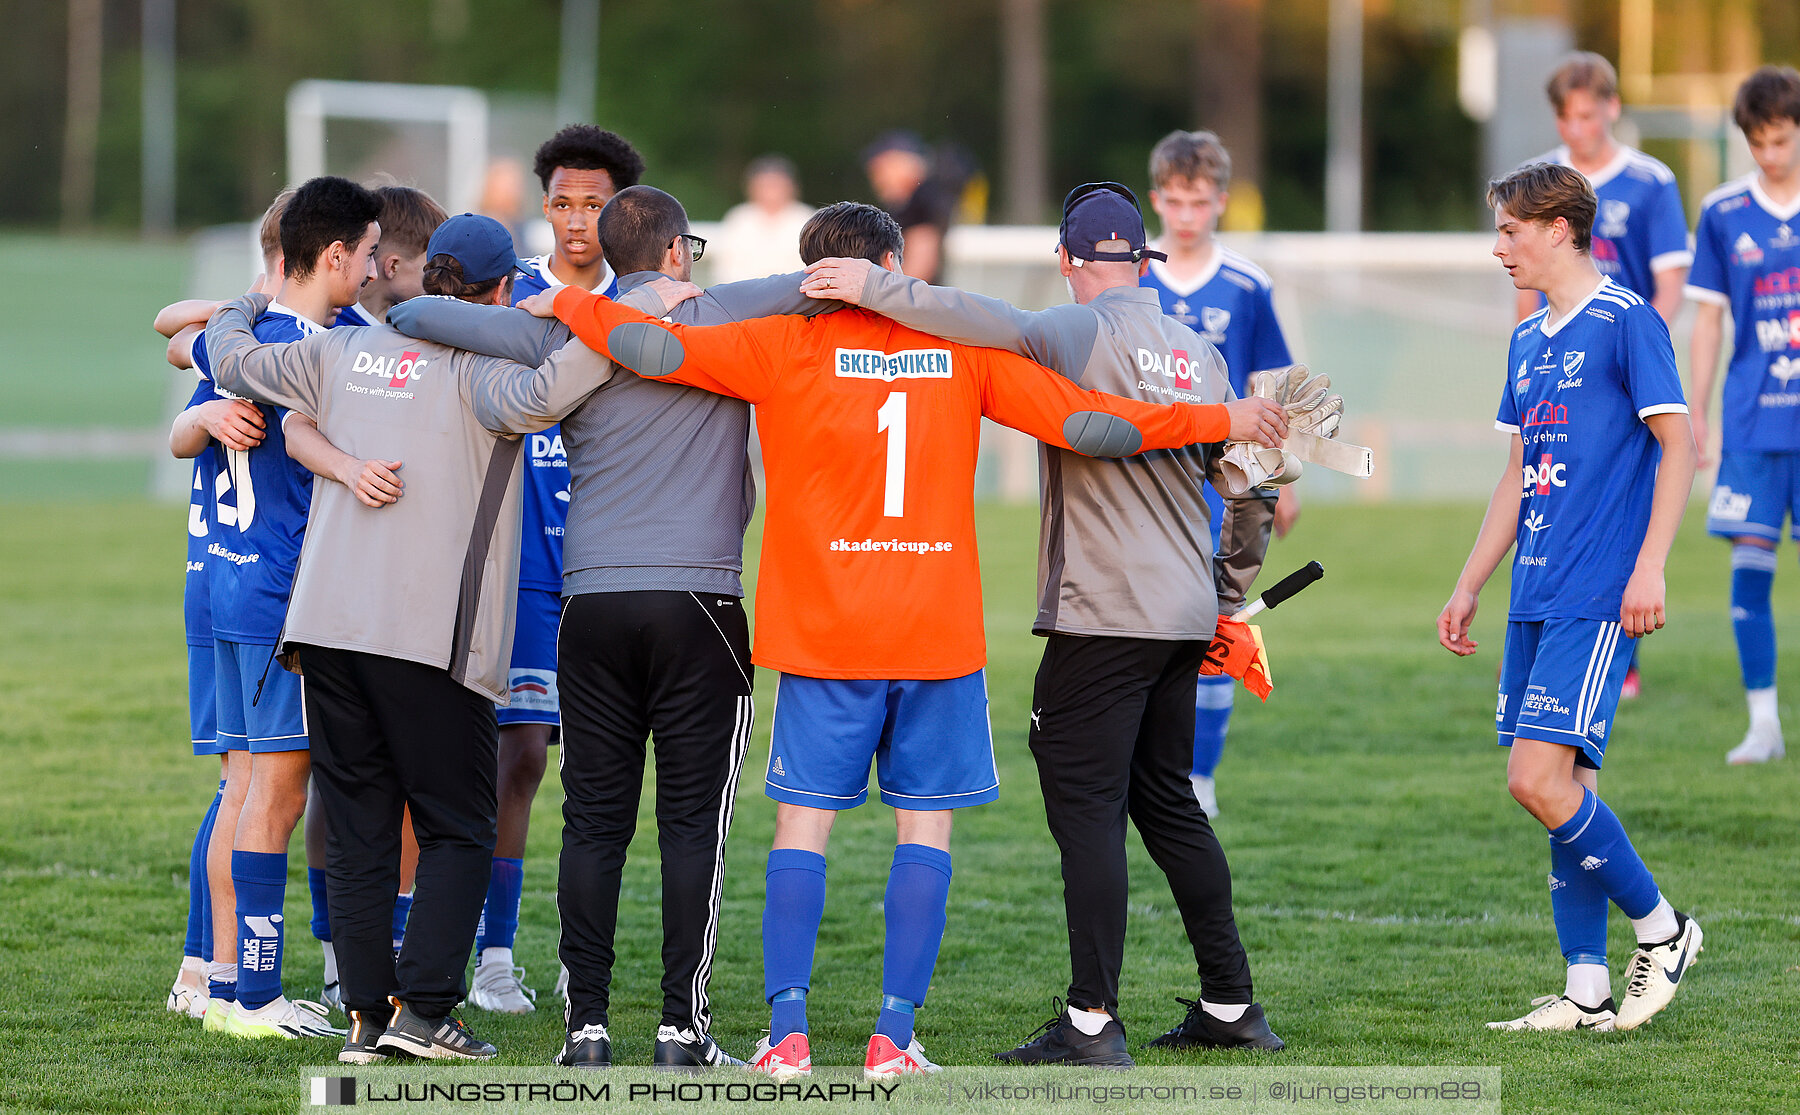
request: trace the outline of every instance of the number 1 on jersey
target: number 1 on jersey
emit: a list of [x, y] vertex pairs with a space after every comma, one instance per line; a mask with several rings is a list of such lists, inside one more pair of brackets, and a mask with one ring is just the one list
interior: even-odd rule
[[903, 517], [906, 461], [906, 396], [904, 392], [895, 391], [890, 393], [878, 412], [878, 432], [888, 432], [883, 512], [884, 517]]

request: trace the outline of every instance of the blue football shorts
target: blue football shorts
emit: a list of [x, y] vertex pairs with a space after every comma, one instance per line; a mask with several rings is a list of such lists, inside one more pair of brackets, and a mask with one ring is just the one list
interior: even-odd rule
[[1800, 452], [1727, 451], [1723, 451], [1708, 510], [1707, 531], [1718, 537], [1752, 537], [1778, 543], [1784, 518], [1791, 518], [1791, 537], [1800, 538]]
[[563, 602], [558, 592], [522, 587], [518, 593], [518, 603], [508, 682], [511, 699], [509, 705], [496, 707], [496, 720], [501, 727], [517, 724], [545, 724], [560, 727], [559, 698], [557, 683], [557, 642]]
[[1496, 720], [1499, 745], [1510, 746], [1516, 736], [1579, 748], [1577, 765], [1599, 770], [1635, 640], [1623, 636], [1620, 622], [1579, 619], [1508, 622], [1500, 679]]
[[217, 713], [215, 651], [211, 644], [187, 647], [188, 689], [192, 753], [197, 756], [222, 754], [226, 749], [219, 740], [217, 729]]
[[265, 644], [241, 643], [220, 639], [214, 643], [217, 693], [217, 732], [222, 748], [259, 754], [304, 750], [308, 748], [303, 679], [271, 660], [275, 647]]
[[820, 679], [791, 674], [780, 675], [773, 718], [771, 755], [766, 774], [765, 794], [777, 801], [823, 809], [850, 809], [867, 799], [870, 762], [874, 760], [882, 802], [908, 810], [945, 810], [980, 805], [998, 798], [998, 778], [994, 761], [984, 670], [958, 678], [943, 680]]

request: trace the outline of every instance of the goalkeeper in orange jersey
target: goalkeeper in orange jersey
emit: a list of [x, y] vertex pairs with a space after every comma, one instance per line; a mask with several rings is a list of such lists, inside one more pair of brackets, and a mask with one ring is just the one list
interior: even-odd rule
[[[973, 482], [983, 415], [1073, 452], [1104, 457], [1230, 439], [1278, 445], [1288, 430], [1281, 407], [1260, 398], [1225, 404], [1152, 404], [1085, 390], [1017, 355], [950, 343], [857, 309], [694, 329], [668, 325], [577, 288], [525, 302], [525, 309], [563, 319], [581, 339], [639, 373], [742, 398], [756, 405], [768, 487], [753, 661], [781, 673], [765, 791], [778, 802], [764, 913], [765, 992], [772, 1009], [771, 1029], [752, 1066], [784, 1080], [811, 1071], [805, 1005], [825, 891], [827, 839], [837, 812], [866, 801], [869, 763], [877, 765], [881, 799], [896, 809], [897, 845], [887, 887], [882, 1007], [864, 1065], [870, 1078], [935, 1071], [913, 1034], [913, 1014], [924, 1001], [945, 926], [953, 811], [998, 797], [984, 679], [985, 648], [973, 510]], [[903, 238], [892, 218], [872, 206], [841, 202], [814, 215], [801, 236], [803, 258], [858, 257], [898, 272]]]

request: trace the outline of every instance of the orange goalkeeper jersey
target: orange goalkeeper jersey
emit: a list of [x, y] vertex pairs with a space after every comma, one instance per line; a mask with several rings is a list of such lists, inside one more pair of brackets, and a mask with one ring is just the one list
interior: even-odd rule
[[1143, 450], [1224, 439], [1229, 420], [1222, 406], [1145, 403], [1077, 388], [1067, 380], [1015, 354], [949, 343], [862, 310], [848, 309], [812, 317], [782, 316], [703, 328], [666, 324], [578, 288], [565, 287], [554, 300], [556, 313], [588, 346], [608, 355], [607, 333], [625, 322], [647, 322], [669, 330], [681, 340], [686, 358], [663, 378], [755, 403], [767, 480], [766, 515], [758, 580], [753, 661], [769, 669], [819, 678], [938, 679], [966, 676], [985, 665], [985, 641], [972, 491], [983, 415], [1057, 446], [1071, 449], [1063, 424], [1073, 415], [1097, 411], [1125, 418], [1141, 432]]

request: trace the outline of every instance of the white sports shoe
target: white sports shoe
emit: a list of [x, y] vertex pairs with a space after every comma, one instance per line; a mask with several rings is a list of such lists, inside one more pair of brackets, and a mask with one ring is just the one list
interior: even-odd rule
[[1511, 1020], [1487, 1023], [1487, 1029], [1501, 1031], [1570, 1031], [1584, 1029], [1607, 1031], [1614, 1029], [1615, 1016], [1614, 1001], [1609, 998], [1598, 1007], [1591, 1010], [1582, 1006], [1566, 996], [1552, 995], [1532, 999], [1533, 1010], [1524, 1016]]
[[900, 1050], [886, 1035], [876, 1034], [871, 1037], [865, 1057], [865, 1079], [872, 1081], [907, 1075], [941, 1073], [941, 1067], [929, 1061], [915, 1036], [905, 1050]]
[[748, 1065], [751, 1071], [769, 1075], [778, 1083], [784, 1083], [803, 1076], [810, 1076], [812, 1072], [808, 1034], [793, 1033], [773, 1045], [765, 1032], [754, 1051]]
[[1703, 933], [1695, 920], [1677, 911], [1679, 929], [1675, 937], [1661, 945], [1635, 950], [1626, 970], [1627, 989], [1619, 1010], [1615, 1028], [1622, 1031], [1634, 1030], [1666, 1007], [1673, 998], [1685, 974], [1693, 965], [1702, 951]]
[[172, 985], [166, 1000], [166, 1006], [169, 1011], [182, 1014], [194, 1019], [204, 1019], [210, 1001], [207, 983], [204, 974], [198, 974], [200, 983], [196, 986], [183, 981], [192, 969], [183, 968]]
[[241, 1038], [271, 1038], [293, 1039], [311, 1037], [345, 1036], [346, 1031], [330, 1025], [326, 1008], [321, 1004], [304, 1000], [293, 1001], [281, 996], [262, 1007], [253, 1010], [244, 1008], [241, 1003], [234, 1004], [226, 1023], [228, 1033]]
[[320, 1002], [330, 1010], [346, 1013], [342, 1003], [341, 983], [336, 980], [323, 986], [320, 998]]
[[1785, 746], [1779, 726], [1765, 724], [1752, 726], [1742, 741], [1727, 754], [1727, 762], [1732, 765], [1740, 765], [1762, 763], [1785, 757]]
[[1194, 794], [1200, 806], [1209, 819], [1217, 817], [1220, 813], [1217, 799], [1214, 778], [1200, 775], [1189, 775]]
[[534, 1012], [536, 992], [522, 984], [525, 968], [503, 963], [477, 964], [468, 1000], [473, 1007], [500, 1013], [525, 1014]]

